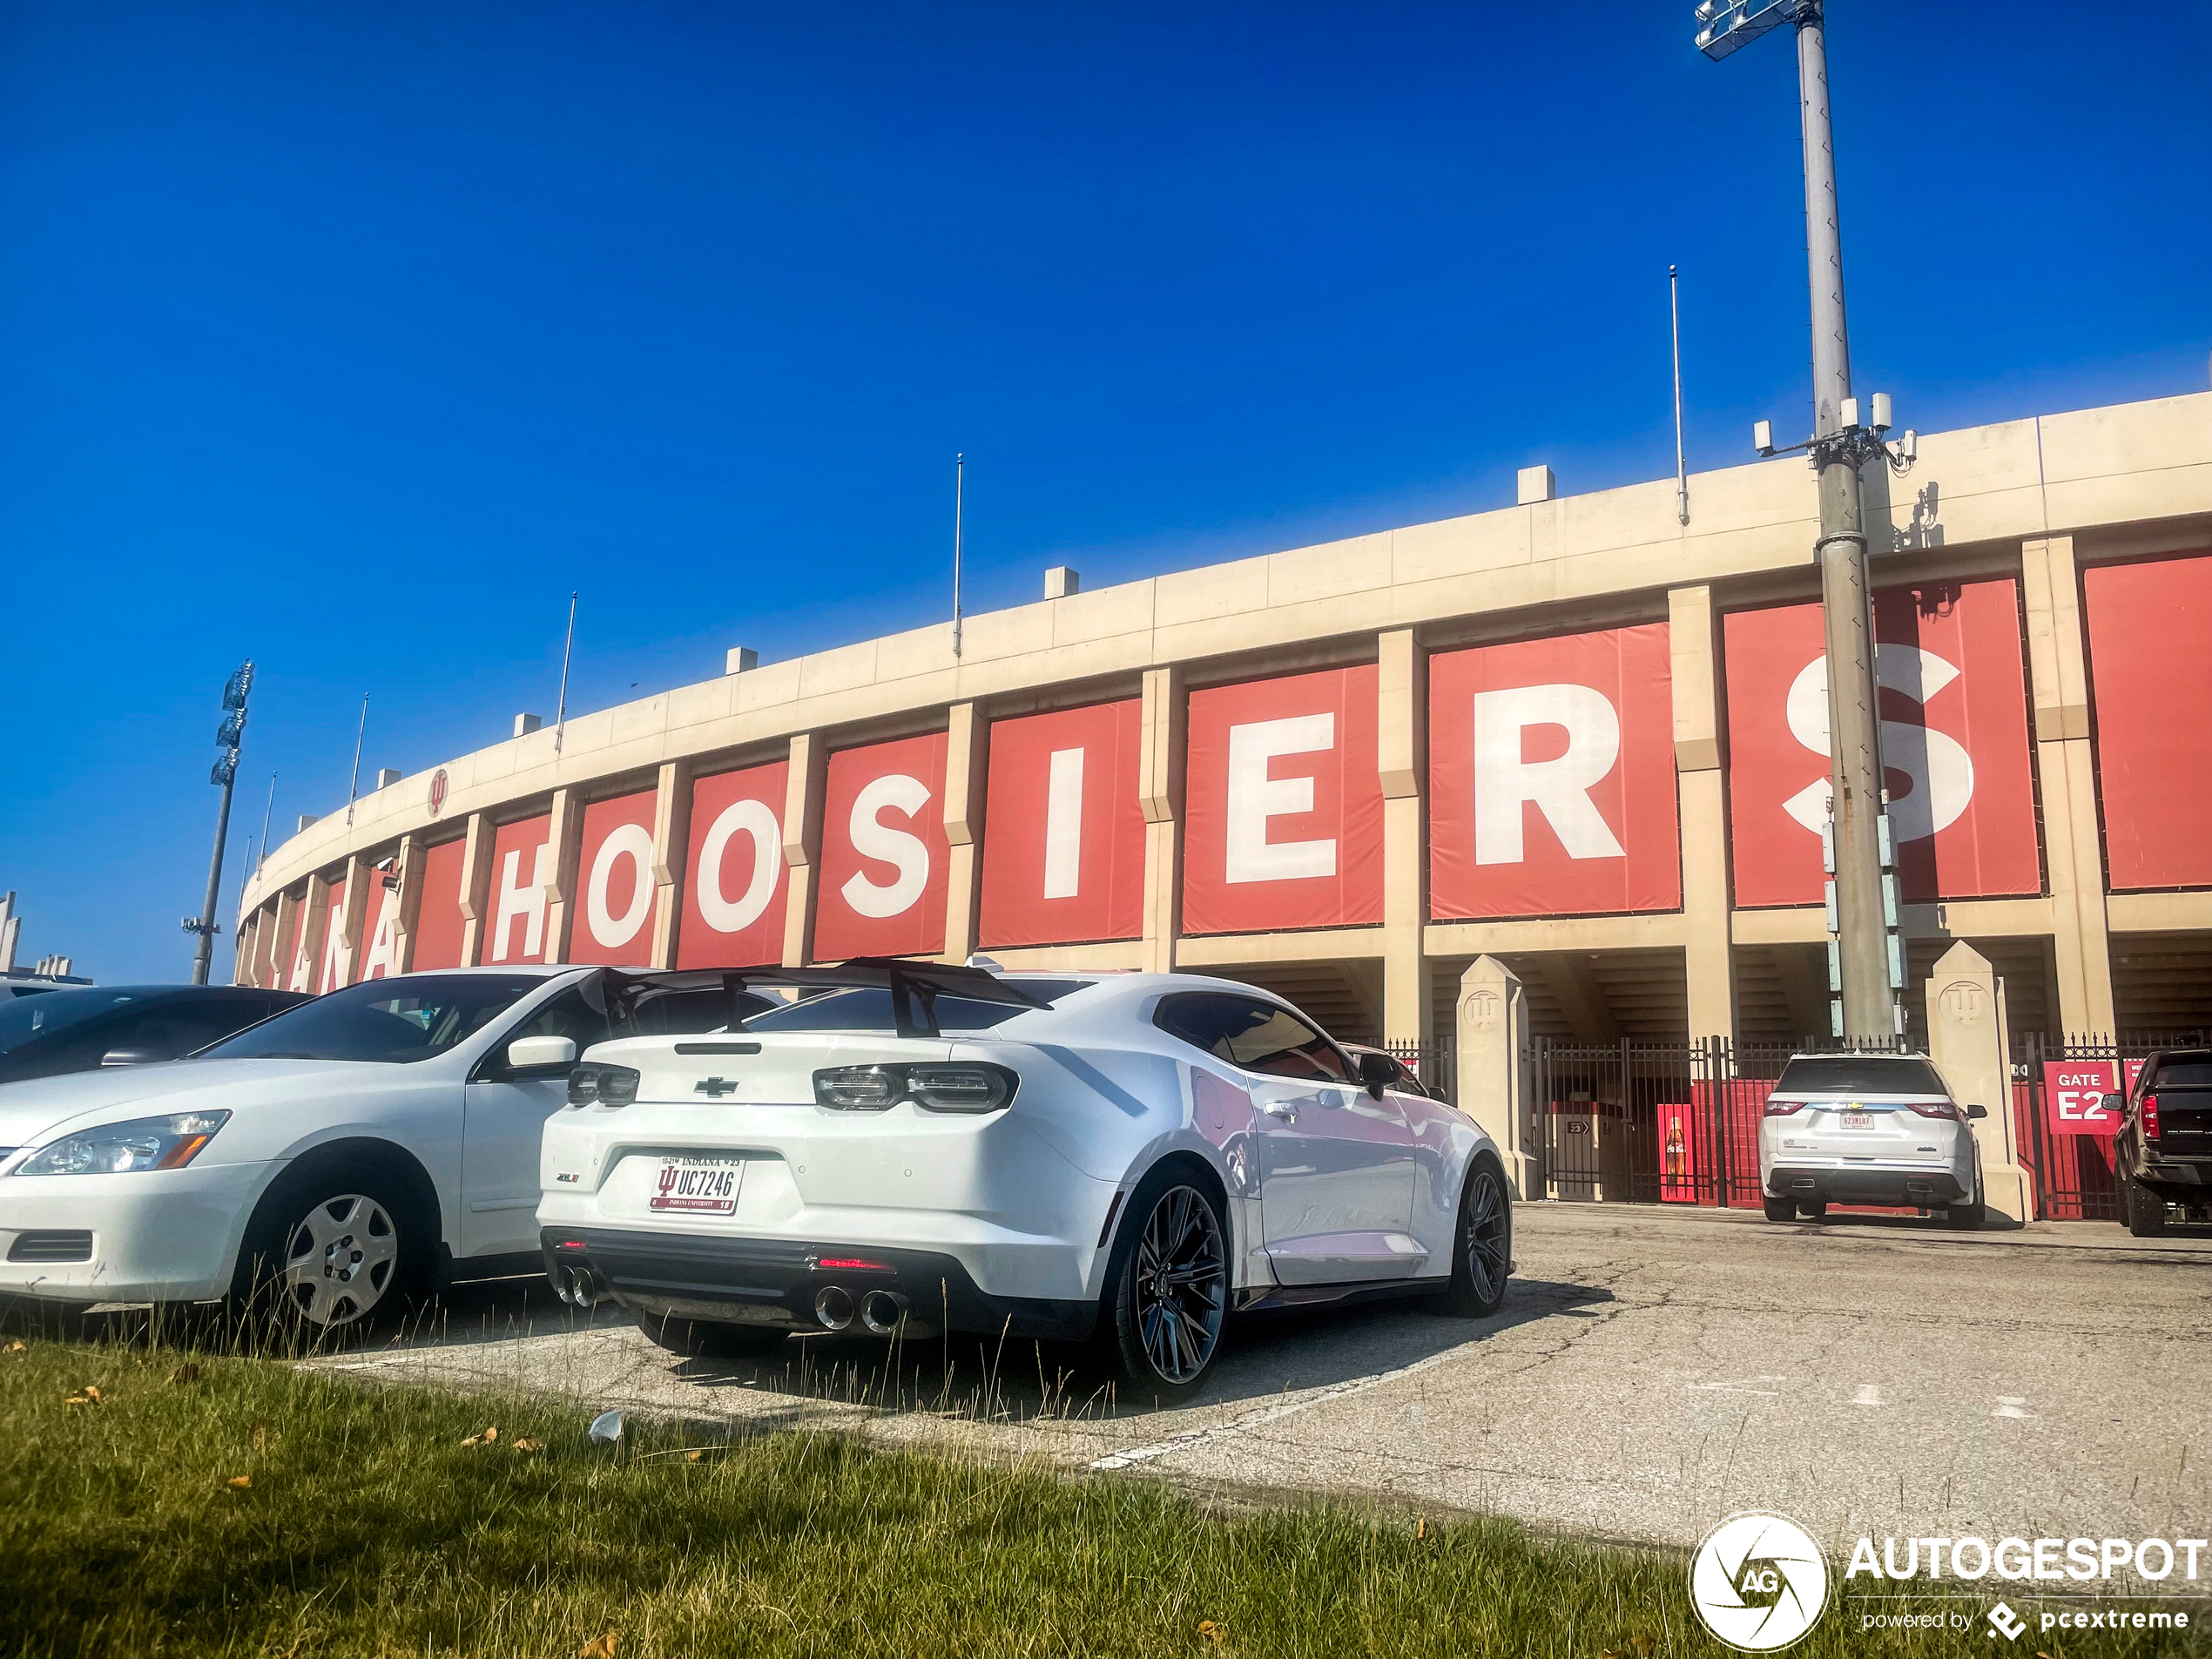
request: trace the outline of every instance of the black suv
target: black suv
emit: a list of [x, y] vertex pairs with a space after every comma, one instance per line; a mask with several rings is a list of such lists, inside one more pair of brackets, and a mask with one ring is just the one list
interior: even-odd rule
[[2147, 1058], [2123, 1109], [2120, 1096], [2107, 1096], [2107, 1106], [2126, 1112], [2114, 1146], [2121, 1216], [2135, 1237], [2156, 1237], [2164, 1231], [2175, 1208], [2188, 1222], [2212, 1223], [2212, 1047], [2158, 1051]]
[[154, 985], [61, 988], [0, 1001], [0, 1083], [118, 1065], [147, 1063], [181, 1057], [309, 999], [305, 994], [250, 988]]

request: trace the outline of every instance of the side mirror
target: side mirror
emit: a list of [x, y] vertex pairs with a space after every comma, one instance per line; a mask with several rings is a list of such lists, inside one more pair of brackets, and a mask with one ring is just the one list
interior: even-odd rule
[[2117, 1093], [2106, 1093], [2100, 1096], [2100, 1108], [2102, 1111], [2116, 1116], [2124, 1116], [2126, 1109], [2125, 1096]]
[[509, 1044], [506, 1055], [508, 1065], [517, 1072], [572, 1067], [579, 1052], [574, 1040], [563, 1036], [541, 1035], [518, 1039]]
[[1988, 1116], [1987, 1108], [1979, 1104], [1969, 1104], [1965, 1108], [1966, 1116], [1970, 1119], [1983, 1119]]
[[103, 1055], [100, 1064], [103, 1069], [158, 1063], [174, 1059], [177, 1055], [167, 1050], [153, 1046], [118, 1047], [109, 1050]]
[[1388, 1055], [1369, 1050], [1359, 1055], [1359, 1081], [1375, 1098], [1379, 1099], [1398, 1076], [1397, 1067]]

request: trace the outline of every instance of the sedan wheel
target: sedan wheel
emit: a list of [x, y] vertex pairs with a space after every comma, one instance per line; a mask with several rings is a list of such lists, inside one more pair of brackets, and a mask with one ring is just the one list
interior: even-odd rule
[[1109, 1337], [1121, 1375], [1144, 1394], [1163, 1403], [1195, 1393], [1217, 1354], [1227, 1307], [1227, 1251], [1224, 1223], [1211, 1198], [1196, 1187], [1163, 1179], [1154, 1190], [1141, 1188], [1116, 1250], [1117, 1260], [1109, 1276]]
[[1445, 1311], [1462, 1317], [1486, 1318], [1496, 1312], [1504, 1300], [1513, 1265], [1510, 1201], [1501, 1169], [1487, 1154], [1474, 1163], [1463, 1188], [1456, 1230], [1450, 1288], [1443, 1299]]
[[382, 1300], [398, 1269], [401, 1254], [400, 1235], [389, 1212], [373, 1197], [347, 1192], [315, 1204], [292, 1228], [283, 1251], [280, 1278], [283, 1301], [312, 1325], [326, 1326], [348, 1324], [372, 1313]]

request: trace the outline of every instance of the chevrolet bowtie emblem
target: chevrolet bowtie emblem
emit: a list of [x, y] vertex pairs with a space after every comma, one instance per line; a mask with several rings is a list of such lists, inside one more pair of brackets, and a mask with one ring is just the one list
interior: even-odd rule
[[703, 1093], [711, 1098], [735, 1093], [738, 1085], [734, 1082], [718, 1076], [711, 1076], [694, 1084], [694, 1092]]

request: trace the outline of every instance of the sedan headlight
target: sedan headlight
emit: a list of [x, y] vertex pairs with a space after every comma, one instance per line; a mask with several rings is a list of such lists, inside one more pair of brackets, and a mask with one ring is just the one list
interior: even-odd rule
[[191, 1163], [232, 1116], [227, 1110], [212, 1110], [144, 1118], [103, 1125], [68, 1134], [34, 1152], [13, 1172], [18, 1176], [105, 1174], [183, 1168]]
[[853, 1066], [824, 1069], [813, 1074], [817, 1103], [839, 1110], [884, 1110], [900, 1101], [910, 1099], [923, 1109], [933, 1112], [979, 1114], [998, 1110], [1010, 1104], [1018, 1090], [1019, 1076], [1006, 1067], [986, 1062], [955, 1062]]

